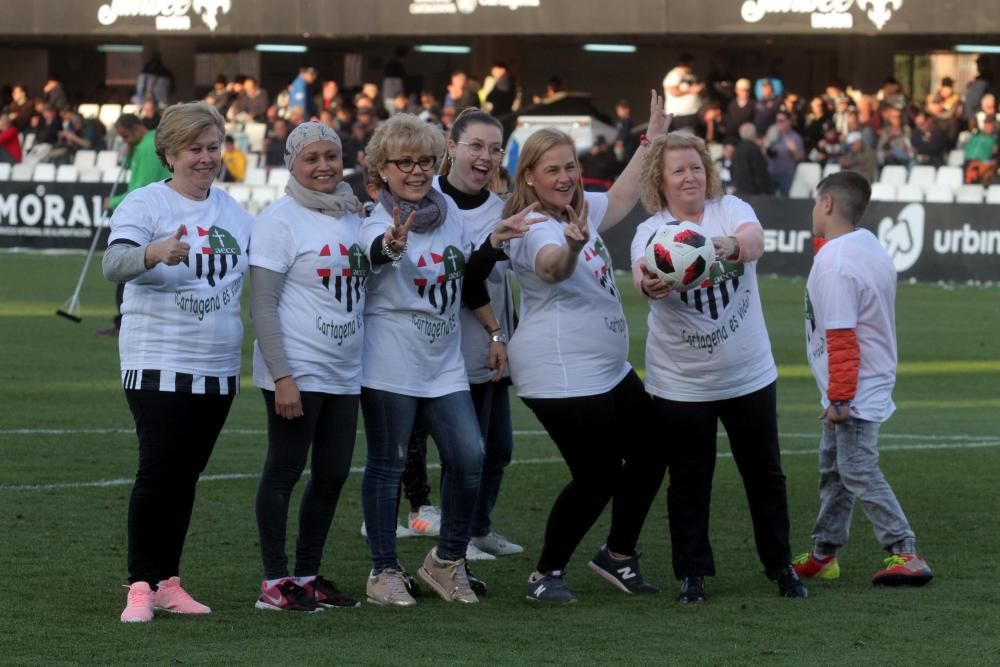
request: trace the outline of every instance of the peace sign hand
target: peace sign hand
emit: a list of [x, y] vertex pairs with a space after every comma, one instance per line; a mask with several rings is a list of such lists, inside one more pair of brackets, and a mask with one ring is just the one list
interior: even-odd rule
[[500, 221], [490, 235], [490, 243], [495, 248], [501, 247], [503, 243], [511, 239], [523, 237], [528, 231], [531, 226], [547, 219], [546, 216], [539, 215], [528, 217], [538, 206], [538, 201], [529, 205], [519, 212]]
[[585, 200], [581, 213], [578, 217], [572, 206], [566, 205], [566, 210], [568, 219], [568, 223], [564, 229], [564, 234], [567, 244], [575, 252], [579, 252], [586, 244], [589, 241], [590, 235], [588, 223], [589, 207]]
[[407, 218], [405, 223], [400, 223], [400, 211], [398, 207], [393, 208], [393, 227], [387, 229], [384, 236], [384, 244], [392, 252], [396, 254], [402, 254], [406, 249], [408, 234], [415, 219], [415, 212], [411, 212]]
[[649, 120], [646, 133], [651, 139], [666, 133], [668, 131], [674, 115], [665, 113], [664, 99], [655, 89], [651, 89]]

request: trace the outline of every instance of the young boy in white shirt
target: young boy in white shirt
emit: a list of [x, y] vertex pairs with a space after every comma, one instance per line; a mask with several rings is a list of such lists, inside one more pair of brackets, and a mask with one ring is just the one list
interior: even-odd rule
[[793, 561], [799, 576], [833, 580], [841, 574], [836, 553], [846, 543], [855, 499], [859, 500], [881, 546], [889, 552], [882, 569], [873, 575], [872, 584], [885, 586], [924, 585], [933, 577], [928, 564], [917, 555], [914, 532], [878, 465], [877, 432], [895, 409], [892, 398], [897, 362], [894, 308], [896, 273], [891, 260], [873, 233], [859, 226], [871, 195], [870, 183], [857, 172], [845, 171], [830, 175], [819, 183], [812, 216], [813, 232], [818, 248], [807, 283], [805, 324], [808, 359], [821, 393], [823, 433], [820, 445], [820, 509], [812, 531], [813, 549]]

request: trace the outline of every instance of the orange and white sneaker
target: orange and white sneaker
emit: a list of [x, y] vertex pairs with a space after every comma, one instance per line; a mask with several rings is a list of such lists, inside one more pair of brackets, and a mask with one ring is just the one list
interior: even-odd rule
[[158, 584], [158, 590], [153, 593], [154, 609], [180, 614], [211, 614], [211, 609], [207, 606], [194, 600], [181, 586], [179, 577], [175, 576]]
[[440, 532], [441, 522], [441, 514], [440, 509], [432, 505], [424, 505], [419, 508], [418, 512], [411, 512], [409, 515], [408, 527], [411, 534], [415, 536], [438, 536]]
[[120, 616], [120, 621], [124, 623], [147, 623], [153, 620], [154, 612], [153, 592], [147, 582], [139, 581], [128, 586], [127, 605]]
[[872, 584], [878, 586], [921, 586], [929, 582], [933, 577], [931, 570], [925, 560], [914, 554], [901, 554], [895, 553], [883, 560], [883, 569], [875, 573], [872, 577]]
[[792, 561], [796, 574], [800, 577], [804, 577], [828, 580], [839, 578], [840, 574], [840, 568], [836, 555], [828, 556], [824, 558], [818, 556], [811, 551], [800, 555]]

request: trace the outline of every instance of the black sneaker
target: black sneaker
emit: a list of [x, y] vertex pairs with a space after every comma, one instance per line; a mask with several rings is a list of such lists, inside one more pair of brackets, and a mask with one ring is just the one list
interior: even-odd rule
[[474, 575], [468, 567], [468, 562], [466, 561], [465, 567], [467, 579], [468, 579], [469, 585], [473, 592], [478, 596], [487, 596], [488, 590], [486, 583]]
[[784, 597], [804, 599], [808, 597], [808, 593], [798, 576], [793, 565], [789, 564], [780, 571], [775, 578], [778, 585], [780, 595]]
[[335, 583], [326, 579], [321, 576], [316, 576], [314, 580], [305, 584], [303, 587], [308, 593], [312, 594], [315, 601], [319, 606], [327, 608], [355, 608], [360, 607], [360, 602], [340, 592]]
[[683, 604], [697, 604], [705, 602], [704, 578], [699, 576], [682, 577], [680, 592], [678, 598], [679, 602]]
[[274, 586], [268, 586], [266, 582], [262, 583], [260, 595], [254, 606], [262, 610], [300, 612], [309, 613], [319, 612], [323, 610], [306, 590], [294, 583], [293, 579], [287, 578]]
[[544, 574], [536, 580], [529, 579], [528, 586], [527, 599], [531, 601], [544, 602], [556, 604], [571, 604], [577, 601], [563, 579], [564, 571], [560, 570], [554, 570]]
[[589, 564], [589, 568], [624, 592], [629, 593], [658, 593], [659, 589], [643, 579], [639, 567], [639, 552], [624, 560], [619, 560], [612, 557], [606, 545], [603, 545]]

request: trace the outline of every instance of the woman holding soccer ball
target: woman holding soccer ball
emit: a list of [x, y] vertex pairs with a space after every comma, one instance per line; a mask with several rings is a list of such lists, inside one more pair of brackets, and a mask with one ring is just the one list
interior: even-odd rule
[[[634, 284], [650, 301], [646, 350], [646, 389], [652, 396], [654, 420], [668, 436], [670, 481], [667, 494], [674, 574], [681, 582], [680, 603], [704, 602], [704, 577], [716, 574], [708, 533], [710, 498], [716, 458], [717, 421], [724, 425], [749, 504], [758, 554], [768, 577], [777, 582], [781, 596], [801, 598], [808, 596], [790, 563], [789, 526], [785, 480], [780, 463], [776, 406], [776, 369], [763, 316], [756, 276], [756, 261], [763, 253], [763, 230], [751, 206], [734, 196], [725, 195], [704, 141], [694, 136], [674, 132], [654, 140], [645, 157], [641, 178], [643, 203], [654, 215], [638, 226], [631, 248]], [[718, 261], [708, 279], [685, 291], [673, 290], [644, 259], [647, 243], [663, 224], [681, 221], [693, 222], [712, 240]]]
[[[614, 500], [611, 531], [589, 565], [592, 570], [626, 593], [652, 593], [658, 590], [641, 577], [636, 542], [667, 465], [658, 447], [651, 447], [647, 431], [649, 402], [641, 381], [628, 362], [628, 330], [608, 253], [600, 234], [622, 221], [638, 201], [640, 164], [649, 144], [647, 138], [608, 193], [584, 193], [573, 139], [555, 129], [542, 129], [529, 136], [521, 150], [512, 195], [505, 205], [504, 216], [534, 203], [548, 219], [532, 227], [523, 239], [511, 241], [508, 255], [522, 289], [523, 314], [509, 345], [510, 372], [518, 393], [546, 429], [568, 465], [572, 478], [555, 501], [547, 522], [544, 544], [536, 569], [528, 579], [528, 600], [566, 604], [576, 601], [563, 576], [572, 554], [610, 501]], [[656, 92], [651, 90], [648, 135], [655, 137], [667, 130], [670, 121]]]

